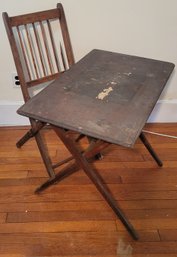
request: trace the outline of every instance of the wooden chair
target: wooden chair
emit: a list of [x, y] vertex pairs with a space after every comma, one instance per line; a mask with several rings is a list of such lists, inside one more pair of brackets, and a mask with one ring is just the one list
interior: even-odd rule
[[[31, 98], [30, 89], [55, 79], [68, 69], [74, 64], [74, 57], [64, 11], [61, 3], [54, 9], [27, 14], [17, 16], [9, 17], [7, 13], [3, 13], [3, 18], [11, 48], [17, 71], [23, 96], [25, 102]], [[31, 128], [16, 144], [19, 148], [34, 135], [48, 173], [50, 177], [55, 177], [54, 166], [51, 161], [40, 131], [46, 124], [38, 121], [30, 120]]]

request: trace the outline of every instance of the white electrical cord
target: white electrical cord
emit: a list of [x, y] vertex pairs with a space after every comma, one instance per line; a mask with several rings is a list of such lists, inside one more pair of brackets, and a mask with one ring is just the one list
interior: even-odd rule
[[177, 139], [177, 136], [175, 136], [164, 134], [159, 133], [146, 130], [142, 130], [142, 132], [151, 134], [160, 136], [165, 137]]

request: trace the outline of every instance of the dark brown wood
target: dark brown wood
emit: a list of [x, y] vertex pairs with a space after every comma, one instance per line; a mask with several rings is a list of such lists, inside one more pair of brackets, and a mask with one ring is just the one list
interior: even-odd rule
[[39, 12], [35, 12], [35, 13], [19, 15], [19, 16], [10, 17], [10, 20], [11, 26], [20, 26], [22, 24], [27, 24], [41, 21], [51, 19], [60, 18], [61, 14], [60, 13], [60, 7], [59, 9], [57, 8], [58, 9], [53, 9]]
[[[52, 178], [49, 179], [43, 183], [35, 190], [35, 193], [40, 193], [45, 190], [52, 185], [57, 183], [66, 178], [72, 174], [78, 171], [80, 167], [78, 166], [76, 162], [71, 163], [73, 164], [69, 164], [66, 166]], [[84, 157], [85, 158], [90, 161], [90, 159], [94, 158], [96, 156], [104, 149], [110, 145], [110, 144], [100, 140], [96, 140], [93, 145], [91, 144], [89, 144], [88, 148], [85, 150], [80, 152]], [[56, 165], [52, 165], [53, 168], [56, 168], [66, 163], [75, 159], [74, 155], [73, 155], [69, 157], [60, 162], [55, 164]], [[65, 131], [65, 135], [66, 137], [66, 133]]]
[[163, 165], [162, 161], [161, 161], [150, 144], [147, 139], [144, 133], [141, 133], [140, 136], [140, 138], [143, 143], [151, 155], [160, 167], [164, 166]]
[[42, 33], [43, 40], [45, 48], [45, 52], [47, 56], [47, 63], [49, 67], [50, 73], [51, 74], [53, 74], [53, 69], [51, 61], [49, 49], [48, 45], [48, 41], [46, 35], [46, 34], [43, 23], [44, 22], [40, 21], [40, 26]]
[[49, 32], [51, 41], [52, 47], [53, 52], [56, 65], [58, 71], [59, 73], [60, 69], [57, 56], [56, 47], [52, 31], [51, 24], [48, 19], [47, 21], [48, 30]]
[[28, 62], [27, 61], [27, 57], [25, 52], [24, 45], [21, 34], [19, 27], [18, 25], [17, 30], [20, 44], [24, 59], [28, 75], [30, 80], [32, 80], [31, 74], [29, 68]]
[[39, 122], [37, 122], [34, 128], [32, 128], [19, 140], [16, 144], [17, 147], [20, 148], [21, 148], [22, 145], [27, 141], [29, 140], [27, 139], [34, 137], [45, 125], [45, 123]]
[[53, 128], [56, 133], [64, 144], [74, 157], [78, 165], [84, 170], [87, 175], [95, 185], [98, 190], [113, 210], [115, 213], [120, 219], [125, 226], [128, 231], [133, 238], [133, 239], [138, 240], [139, 237], [137, 233], [132, 225], [126, 217], [122, 210], [120, 208], [110, 192], [109, 188], [105, 185], [103, 180], [102, 177], [97, 174], [95, 170], [93, 170], [89, 164], [86, 159], [79, 151], [75, 146], [74, 142], [68, 137], [65, 136], [65, 131], [57, 127], [53, 126]]
[[[33, 98], [28, 101], [24, 107], [20, 108], [19, 113], [30, 117], [32, 127], [36, 125], [36, 120], [53, 125], [54, 129], [78, 163], [95, 185], [134, 238], [138, 238], [136, 232], [124, 215], [101, 178], [90, 166], [85, 157], [76, 147], [74, 142], [59, 127], [66, 129], [72, 129], [95, 138], [107, 141], [110, 143], [114, 143], [129, 147], [133, 146], [168, 79], [175, 65], [170, 63], [114, 53], [98, 50], [94, 50], [62, 76], [43, 91]], [[58, 5], [61, 9], [59, 19], [61, 23], [62, 34], [69, 66], [71, 65], [73, 60], [72, 53], [65, 17], [63, 11], [62, 6]], [[51, 161], [39, 130], [35, 136], [43, 161], [50, 176], [55, 179], [56, 178]], [[42, 32], [47, 57], [51, 74], [53, 69], [48, 48], [46, 33], [43, 24], [46, 20], [39, 22]], [[137, 197], [136, 191], [130, 198]], [[31, 36], [27, 34], [28, 43]], [[65, 66], [63, 59], [64, 55], [62, 50], [62, 60]], [[30, 51], [32, 55], [32, 48], [29, 44]], [[69, 175], [63, 172], [62, 176]], [[150, 149], [145, 142], [146, 148]], [[118, 230], [120, 225], [117, 221]], [[56, 88], [59, 82], [60, 87]], [[53, 99], [49, 103], [48, 99]], [[66, 108], [66, 103], [70, 104]], [[34, 64], [35, 58], [32, 58]], [[25, 27], [29, 26], [25, 23]], [[175, 194], [171, 194], [173, 198]]]
[[25, 102], [30, 99], [29, 93], [27, 88], [26, 85], [25, 75], [23, 71], [23, 65], [22, 65], [20, 57], [16, 43], [13, 32], [10, 20], [10, 18], [7, 13], [3, 13], [3, 19], [7, 34], [11, 48], [15, 64], [20, 81], [21, 88]]
[[[140, 138], [159, 166], [163, 165], [144, 135], [141, 131], [168, 79], [175, 66], [171, 63], [120, 54], [98, 50], [93, 50], [85, 57], [44, 90], [28, 102], [18, 110], [19, 114], [51, 124], [54, 130], [73, 156], [77, 163], [85, 172], [95, 185], [115, 213], [120, 219], [132, 237], [136, 240], [138, 239], [138, 234], [117, 204], [101, 177], [91, 167], [86, 159], [87, 153], [92, 152], [92, 145], [97, 143], [101, 145], [104, 140], [106, 145], [113, 143], [128, 147], [132, 147], [135, 143], [136, 139], [140, 134]], [[77, 148], [74, 142], [65, 131], [69, 129], [74, 130], [91, 137], [89, 150], [83, 154]], [[37, 188], [36, 193], [41, 192], [49, 186], [75, 172], [75, 163], [72, 166], [58, 174]], [[52, 102], [47, 100], [52, 98]], [[111, 90], [115, 92], [110, 94]], [[143, 101], [147, 101], [145, 105]]]
[[37, 65], [35, 59], [34, 53], [33, 51], [32, 44], [31, 40], [32, 42], [31, 36], [29, 31], [28, 26], [29, 25], [25, 24], [25, 30], [27, 37], [28, 46], [30, 51], [30, 55], [32, 60], [33, 68], [34, 66], [34, 71], [33, 71], [35, 75], [33, 76], [36, 76], [32, 79], [36, 79], [34, 78], [38, 79], [39, 77], [38, 71], [37, 69]]
[[[65, 73], [64, 73], [50, 85], [27, 103], [27, 104], [17, 111], [19, 114], [29, 116], [32, 118], [41, 120], [60, 127], [73, 130], [86, 135], [113, 143], [128, 147], [132, 147], [140, 134], [170, 75], [174, 68], [174, 64], [166, 62], [105, 51], [99, 50], [92, 50], [92, 51]], [[49, 102], [48, 99], [53, 100]]]
[[[44, 27], [43, 26], [43, 22], [45, 21], [50, 23], [50, 20], [58, 19], [59, 23], [61, 18], [62, 28], [62, 32], [64, 36], [64, 40], [66, 47], [66, 53], [69, 52], [68, 55], [72, 57], [69, 63], [74, 63], [74, 59], [68, 30], [67, 25], [64, 24], [66, 21], [65, 15], [63, 19], [64, 11], [61, 4], [56, 6], [58, 7], [55, 9], [39, 12], [17, 16], [9, 17], [7, 13], [3, 13], [3, 18], [9, 40], [11, 47], [16, 67], [20, 82], [25, 102], [30, 98], [28, 91], [28, 86], [34, 86], [43, 82], [49, 81], [54, 78], [56, 78], [57, 74], [53, 74], [51, 61], [50, 54], [48, 50], [48, 45]], [[21, 36], [20, 37], [19, 27], [27, 26], [32, 24], [32, 26], [36, 40], [36, 46], [39, 53], [39, 63], [41, 63], [41, 67], [44, 73], [44, 76], [37, 79], [32, 79], [29, 68], [27, 64], [27, 58]], [[37, 35], [36, 29], [33, 29], [40, 23], [42, 31], [47, 58], [49, 63], [50, 71], [54, 77], [50, 77], [45, 73], [44, 64], [42, 60], [42, 50], [40, 47], [40, 39]], [[26, 69], [28, 73], [28, 78], [25, 77], [24, 70], [24, 63], [22, 63], [16, 42], [14, 36], [12, 28], [17, 28], [19, 36], [19, 45], [21, 46], [21, 50], [24, 56], [24, 60], [26, 64]], [[27, 30], [27, 35], [29, 46], [33, 61], [34, 67], [35, 72], [37, 77], [37, 63], [35, 60], [32, 47], [31, 45], [29, 32]], [[50, 38], [48, 39], [52, 41], [52, 45], [54, 48], [54, 39], [52, 36], [52, 31], [49, 25], [49, 30]], [[55, 61], [57, 58], [57, 51], [55, 51], [54, 55]], [[58, 59], [60, 55], [60, 48], [58, 45]], [[69, 41], [67, 44], [67, 39]], [[60, 72], [58, 69], [58, 73]]]
[[[60, 57], [60, 47], [56, 48], [54, 40], [52, 28], [50, 24], [51, 20], [58, 20], [58, 22], [62, 23], [62, 34], [57, 31], [58, 35], [63, 34], [64, 40], [66, 47], [65, 52], [69, 51], [68, 55], [70, 59], [72, 50], [67, 25], [63, 24], [66, 22], [64, 12], [61, 3], [56, 9], [41, 11], [35, 13], [25, 14], [17, 16], [9, 17], [7, 13], [3, 13], [3, 18], [16, 67], [25, 103], [30, 99], [30, 95], [28, 89], [30, 87], [38, 85], [42, 83], [50, 81], [58, 77], [60, 73], [58, 58], [62, 58], [61, 63], [64, 57]], [[49, 156], [48, 155], [47, 149], [39, 130], [44, 127], [45, 123], [36, 122], [35, 120], [30, 120], [32, 129], [22, 137], [17, 143], [17, 147], [20, 147], [32, 137], [35, 136], [40, 152], [48, 173], [50, 177], [54, 177], [55, 173]], [[52, 60], [56, 63], [57, 68], [56, 73], [54, 70]], [[41, 29], [42, 37], [39, 36], [37, 26]], [[49, 41], [52, 45], [53, 52], [49, 50]], [[49, 75], [45, 69], [46, 64], [50, 70]], [[49, 39], [47, 37], [45, 29], [48, 29]], [[72, 61], [69, 62], [74, 64], [74, 58], [72, 52]], [[47, 28], [43, 27], [45, 22], [47, 23]], [[34, 41], [32, 37], [32, 33], [34, 33]], [[15, 34], [15, 33], [17, 33], [17, 38]]]
[[[35, 122], [34, 120], [30, 120], [32, 127], [34, 130], [34, 136], [36, 140], [37, 146], [38, 144], [39, 151], [41, 155], [43, 161], [46, 168], [47, 174], [48, 172], [49, 177], [55, 177], [55, 173], [53, 167], [52, 168], [52, 163], [51, 159], [49, 155], [48, 149], [43, 138], [39, 129], [39, 123]], [[45, 125], [44, 123], [43, 125]], [[36, 127], [36, 131], [35, 129]]]
[[46, 76], [46, 72], [43, 59], [41, 48], [40, 43], [39, 37], [36, 27], [35, 23], [32, 23], [34, 33], [37, 46], [40, 59], [42, 67], [43, 75]]
[[61, 15], [60, 16], [60, 24], [62, 32], [65, 48], [69, 66], [70, 67], [75, 63], [74, 56], [71, 43], [70, 36], [68, 30], [68, 28], [66, 20], [65, 13], [63, 7], [61, 3], [58, 3], [57, 6], [58, 10]]
[[45, 82], [53, 80], [59, 77], [61, 75], [58, 73], [54, 73], [56, 74], [53, 74], [46, 76], [45, 77], [30, 81], [26, 82], [27, 86], [28, 87], [32, 87], [40, 84], [41, 83], [45, 83]]
[[60, 42], [60, 50], [62, 61], [63, 66], [65, 71], [67, 70], [67, 64], [66, 63], [64, 54], [62, 45]]

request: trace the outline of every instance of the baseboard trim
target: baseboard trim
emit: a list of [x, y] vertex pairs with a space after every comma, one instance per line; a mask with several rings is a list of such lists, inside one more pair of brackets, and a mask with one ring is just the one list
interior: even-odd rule
[[[24, 117], [21, 116], [16, 113], [17, 109], [23, 104], [23, 101], [0, 101], [0, 126], [22, 126], [29, 125], [29, 123], [28, 118]], [[148, 120], [148, 123], [170, 123], [177, 122], [177, 99], [173, 100], [159, 100], [156, 105], [150, 116]]]
[[177, 121], [177, 99], [172, 99], [174, 100], [159, 100], [155, 106], [148, 120], [148, 123], [176, 123]]
[[16, 113], [17, 109], [25, 102], [22, 101], [0, 101], [0, 126], [21, 126], [28, 125], [30, 124], [28, 118], [21, 116]]

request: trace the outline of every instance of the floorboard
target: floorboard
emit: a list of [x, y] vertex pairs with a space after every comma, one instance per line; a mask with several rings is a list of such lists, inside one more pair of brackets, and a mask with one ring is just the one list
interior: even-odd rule
[[[1, 127], [0, 132], [0, 251], [0, 257], [33, 257], [37, 256], [68, 257], [165, 257], [177, 257], [177, 139], [149, 134], [145, 134], [164, 163], [162, 168], [158, 167], [139, 139], [132, 150], [113, 145], [103, 151], [103, 159], [98, 161], [93, 164], [103, 178], [126, 215], [137, 230], [140, 236], [139, 241], [134, 242], [120, 221], [115, 215], [91, 182], [82, 170], [48, 189], [39, 195], [34, 195], [34, 190], [48, 178], [34, 139], [26, 143], [21, 149], [17, 149], [15, 143], [27, 131], [28, 127]], [[59, 161], [70, 155], [63, 145], [56, 137], [55, 133], [51, 129], [47, 129], [42, 132], [47, 141], [50, 154], [53, 161]], [[147, 124], [145, 129], [154, 132], [177, 136], [177, 124]], [[81, 147], [86, 148], [88, 143], [85, 137], [81, 142]]]

